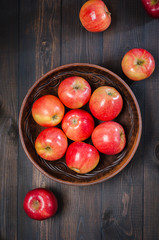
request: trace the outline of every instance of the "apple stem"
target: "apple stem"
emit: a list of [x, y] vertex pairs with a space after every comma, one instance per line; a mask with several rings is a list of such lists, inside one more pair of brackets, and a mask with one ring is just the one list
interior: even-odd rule
[[72, 122], [73, 124], [77, 124], [77, 119], [73, 119]]
[[114, 95], [110, 92], [106, 93], [110, 96], [112, 96]]
[[152, 0], [151, 3], [151, 5], [154, 5], [158, 3], [159, 1], [159, 0]]
[[106, 11], [106, 13], [109, 17], [111, 14], [111, 13]]
[[52, 149], [48, 146], [46, 148], [44, 148], [48, 151]]
[[35, 210], [38, 210], [39, 208], [39, 201], [38, 200], [34, 200], [33, 202], [33, 206]]
[[77, 90], [81, 88], [79, 86], [75, 86], [74, 89]]
[[109, 10], [105, 7], [104, 9], [106, 13], [108, 16], [112, 14], [106, 10]]
[[51, 119], [55, 120], [59, 117], [56, 115], [55, 115], [51, 117], [53, 118]]
[[144, 62], [144, 60], [140, 60], [138, 58], [137, 62], [137, 65], [142, 65]]

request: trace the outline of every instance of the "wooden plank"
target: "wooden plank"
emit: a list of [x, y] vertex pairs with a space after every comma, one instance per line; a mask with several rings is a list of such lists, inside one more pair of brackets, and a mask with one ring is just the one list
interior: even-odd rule
[[[24, 0], [20, 2], [20, 51], [19, 94], [19, 102], [22, 102], [23, 99], [30, 86], [41, 76], [48, 71], [53, 68], [60, 65], [60, 34], [61, 16], [60, 1], [56, 0], [48, 1], [41, 0], [31, 1], [32, 0], [26, 1]], [[19, 203], [21, 206], [18, 213], [18, 238], [25, 240], [31, 239], [35, 240], [42, 239], [59, 239], [59, 215], [60, 209], [57, 214], [56, 218], [52, 218], [46, 221], [33, 221], [27, 217], [22, 208], [22, 203], [26, 193], [33, 188], [42, 187], [53, 190], [58, 198], [59, 204], [59, 210], [61, 207], [61, 203], [60, 185], [48, 179], [35, 168], [29, 161], [20, 144], [19, 157], [19, 173], [20, 171], [18, 193]]]
[[[0, 239], [17, 239], [17, 162], [18, 138], [17, 115], [17, 89], [18, 67], [18, 1], [8, 1], [1, 1], [0, 16], [0, 26], [1, 31], [0, 46], [1, 46], [0, 53], [0, 116], [0, 157], [1, 161], [0, 176], [0, 210], [1, 214], [0, 221]], [[10, 6], [8, 9], [8, 5]]]
[[64, 206], [62, 211], [61, 216], [60, 222], [62, 227], [60, 229], [60, 239], [93, 239], [91, 240], [101, 239], [100, 222], [100, 214], [101, 204], [100, 193], [101, 185], [99, 184], [100, 185], [96, 185], [88, 187], [83, 187], [61, 186], [61, 192], [63, 193], [64, 199]]
[[[31, 1], [21, 1], [19, 4], [19, 81], [18, 85], [19, 89], [19, 109], [20, 111], [21, 104], [30, 86], [34, 83], [35, 79], [35, 40], [35, 36], [34, 23], [37, 16], [37, 3], [35, 0], [32, 4]], [[24, 152], [22, 148], [21, 144], [19, 144], [19, 156], [18, 173], [19, 171], [18, 180], [19, 184], [18, 185], [18, 207], [19, 205], [18, 212], [18, 239], [36, 239], [37, 234], [33, 234], [33, 228], [32, 224], [36, 224], [28, 218], [24, 212], [23, 207], [23, 201], [25, 196], [28, 191], [32, 189], [32, 175], [33, 167]]]
[[[111, 180], [102, 184], [102, 225], [102, 239], [135, 239], [142, 240], [143, 197], [143, 164], [144, 142], [142, 137], [138, 150], [132, 160], [125, 169]], [[144, 92], [144, 82], [137, 84], [132, 84], [131, 80], [127, 79], [122, 72], [121, 63], [122, 58], [125, 53], [132, 48], [137, 47], [145, 47], [140, 43], [143, 43], [144, 33], [143, 24], [144, 26], [144, 11], [141, 5], [140, 1], [122, 1], [122, 3], [116, 0], [112, 2], [108, 2], [108, 8], [112, 15], [112, 23], [109, 29], [103, 33], [103, 65], [123, 78], [130, 85], [136, 96], [142, 110], [144, 106], [144, 96], [140, 93]]]
[[[86, 1], [72, 0], [68, 1], [64, 0], [63, 2], [62, 0], [62, 33], [61, 40], [62, 38], [61, 47], [61, 65], [76, 62], [84, 62], [88, 63], [99, 64], [100, 66], [102, 59], [102, 33], [97, 33], [97, 34], [86, 31], [81, 24], [79, 18], [79, 13], [80, 9], [84, 3]], [[70, 9], [72, 9], [71, 14], [70, 13]]]
[[159, 61], [158, 57], [159, 55], [159, 46], [158, 42], [159, 34], [159, 27], [156, 28], [157, 24], [158, 24], [158, 20], [153, 20], [146, 14], [145, 19], [147, 23], [145, 26], [145, 48], [154, 56], [156, 64], [156, 69], [152, 76], [145, 81], [145, 126], [144, 130], [145, 134], [145, 145], [143, 157], [144, 159], [144, 217], [143, 222], [144, 226], [143, 233], [143, 239], [146, 240], [152, 239], [156, 240], [159, 239], [159, 229], [158, 231], [159, 219], [158, 217], [159, 213], [159, 190], [158, 186], [159, 178], [159, 157], [158, 153], [159, 139], [159, 126], [158, 122], [159, 116], [158, 106], [159, 96], [158, 94], [159, 90], [159, 83], [158, 81], [159, 77], [159, 73], [158, 69]]

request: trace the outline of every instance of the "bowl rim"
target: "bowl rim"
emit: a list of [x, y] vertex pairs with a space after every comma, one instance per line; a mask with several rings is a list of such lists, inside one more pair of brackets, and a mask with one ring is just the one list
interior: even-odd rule
[[[52, 69], [46, 73], [36, 80], [32, 86], [29, 89], [23, 100], [20, 108], [19, 115], [18, 123], [20, 140], [24, 151], [27, 156], [34, 166], [42, 173], [47, 177], [56, 182], [74, 186], [87, 186], [92, 185], [103, 182], [110, 179], [116, 175], [120, 172], [126, 167], [133, 157], [139, 145], [141, 137], [142, 131], [142, 119], [139, 105], [135, 95], [127, 83], [120, 77], [116, 74], [110, 70], [104, 67], [95, 64], [85, 63], [71, 63], [69, 64], [62, 65], [60, 66]], [[138, 132], [138, 136], [136, 138], [136, 144], [134, 145], [130, 155], [127, 161], [118, 169], [107, 177], [102, 176], [101, 178], [96, 180], [92, 180], [89, 182], [71, 182], [64, 180], [58, 179], [55, 177], [46, 172], [33, 160], [26, 147], [24, 141], [23, 134], [21, 126], [21, 123], [23, 112], [24, 107], [29, 95], [32, 91], [38, 84], [40, 82], [50, 75], [57, 71], [63, 70], [64, 68], [77, 67], [83, 67], [89, 67], [97, 69], [108, 73], [119, 80], [124, 86], [127, 89], [133, 100], [137, 111], [139, 124]]]

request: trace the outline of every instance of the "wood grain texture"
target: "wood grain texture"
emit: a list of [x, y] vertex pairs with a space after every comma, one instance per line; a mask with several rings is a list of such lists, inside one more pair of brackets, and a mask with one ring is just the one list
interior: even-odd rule
[[[0, 11], [0, 84], [0, 154], [1, 158], [0, 179], [0, 239], [5, 240], [46, 240], [51, 239], [60, 240], [159, 240], [159, 217], [159, 206], [158, 202], [159, 196], [158, 184], [159, 180], [159, 133], [158, 120], [159, 116], [158, 105], [159, 101], [158, 96], [159, 86], [158, 81], [159, 77], [158, 64], [159, 49], [158, 40], [159, 34], [158, 19], [152, 19], [146, 13], [139, 0], [130, 1], [124, 0], [120, 1], [116, 0], [110, 1], [104, 0], [112, 15], [112, 22], [109, 28], [103, 33], [89, 33], [81, 26], [78, 16], [80, 8], [86, 0], [6, 0], [2, 0]], [[130, 164], [119, 174], [107, 182], [92, 186], [82, 187], [69, 186], [52, 181], [39, 172], [30, 162], [24, 152], [18, 138], [18, 113], [23, 99], [28, 90], [38, 78], [52, 68], [65, 64], [75, 62], [84, 62], [98, 64], [111, 70], [120, 76], [130, 85], [138, 100], [141, 110], [143, 122], [142, 138], [138, 149]], [[59, 202], [59, 209], [55, 217], [41, 222], [30, 220], [23, 211], [23, 200], [27, 191], [37, 187], [46, 187], [55, 192]], [[134, 47], [146, 48], [155, 57], [156, 69], [153, 75], [148, 79], [136, 83], [126, 78], [122, 72], [120, 63], [125, 52]]]
[[[35, 71], [36, 67], [35, 60], [35, 31], [34, 29], [35, 19], [37, 16], [37, 1], [31, 2], [33, 1], [20, 1], [19, 4], [19, 85], [18, 83], [19, 91], [19, 109], [23, 99], [27, 91], [28, 87], [32, 85], [35, 80]], [[26, 194], [30, 189], [34, 188], [33, 178], [32, 177], [33, 171], [33, 167], [28, 161], [27, 157], [24, 153], [21, 147], [21, 144], [19, 144], [19, 153], [18, 176], [18, 183], [19, 181], [18, 188], [18, 239], [25, 239], [38, 239], [39, 233], [37, 230], [35, 235], [33, 235], [33, 227], [35, 228], [36, 223], [29, 220], [23, 210], [23, 201]]]
[[17, 115], [17, 89], [18, 67], [18, 5], [18, 1], [13, 2], [8, 0], [10, 7], [6, 13], [7, 2], [1, 0], [0, 17], [0, 36], [1, 34], [0, 43], [1, 48], [0, 55], [0, 160], [1, 164], [0, 171], [0, 210], [1, 214], [0, 221], [0, 239], [4, 240], [9, 239], [17, 240], [17, 162], [18, 138]]
[[158, 186], [159, 178], [159, 159], [158, 155], [159, 133], [159, 126], [158, 122], [159, 116], [158, 106], [159, 96], [158, 94], [159, 90], [159, 72], [158, 68], [159, 64], [159, 44], [155, 41], [159, 36], [159, 28], [156, 28], [152, 20], [146, 16], [146, 19], [149, 19], [149, 22], [146, 24], [145, 29], [146, 32], [151, 32], [151, 35], [146, 35], [145, 40], [145, 47], [151, 52], [155, 59], [156, 63], [156, 68], [154, 74], [150, 78], [145, 81], [145, 132], [144, 130], [145, 137], [144, 156], [143, 154], [144, 162], [144, 216], [143, 223], [144, 227], [143, 236], [144, 240], [155, 239], [155, 240], [159, 239], [159, 232], [157, 227], [159, 224], [159, 190]]
[[61, 43], [61, 65], [72, 63], [80, 62], [87, 63], [92, 63], [100, 65], [102, 60], [102, 33], [93, 34], [85, 30], [82, 26], [79, 19], [79, 13], [80, 9], [84, 3], [85, 1], [76, 0], [76, 1], [72, 0], [66, 1], [68, 0], [63, 0], [61, 8], [62, 8], [62, 23], [61, 28], [62, 26]]
[[[21, 81], [19, 81], [19, 101], [21, 103], [28, 89], [35, 81], [39, 77], [54, 67], [60, 65], [60, 26], [61, 14], [60, 1], [50, 1], [39, 0], [35, 1], [20, 1], [20, 6], [20, 69], [19, 73]], [[56, 216], [56, 221], [52, 219], [42, 222], [31, 221], [26, 215], [23, 210], [22, 205], [25, 194], [31, 189], [39, 187], [45, 187], [52, 190], [56, 195], [58, 199], [60, 209], [62, 209], [60, 186], [47, 178], [31, 165], [20, 145], [19, 154], [20, 161], [19, 166], [19, 183], [20, 181], [18, 192], [19, 205], [18, 214], [18, 238], [26, 240], [31, 239], [52, 239], [53, 235], [55, 240], [59, 238], [60, 231], [59, 231], [59, 216], [60, 210], [58, 212]]]

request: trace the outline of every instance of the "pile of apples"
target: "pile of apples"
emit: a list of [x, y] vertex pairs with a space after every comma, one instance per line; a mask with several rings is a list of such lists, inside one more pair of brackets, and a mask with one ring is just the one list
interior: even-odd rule
[[[109, 155], [115, 155], [122, 151], [126, 143], [126, 139], [124, 129], [119, 123], [112, 121], [118, 116], [122, 109], [123, 105], [123, 100], [121, 95], [114, 87], [108, 86], [104, 86], [98, 87], [92, 94], [90, 84], [84, 78], [77, 76], [73, 76], [65, 79], [61, 82], [58, 88], [58, 97], [53, 95], [45, 95], [36, 100], [33, 104], [32, 109], [32, 115], [37, 124], [46, 128], [38, 135], [35, 141], [35, 148], [38, 155], [48, 161], [55, 161], [61, 158], [65, 155], [66, 163], [69, 168], [78, 173], [83, 174], [87, 173], [94, 169], [99, 162], [100, 158], [99, 152]], [[88, 102], [90, 113], [82, 108]], [[91, 137], [92, 143], [90, 144], [84, 141]], [[95, 126], [95, 119], [102, 122]], [[69, 110], [65, 114], [65, 106]], [[68, 144], [68, 139], [70, 139], [72, 143]]]

